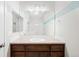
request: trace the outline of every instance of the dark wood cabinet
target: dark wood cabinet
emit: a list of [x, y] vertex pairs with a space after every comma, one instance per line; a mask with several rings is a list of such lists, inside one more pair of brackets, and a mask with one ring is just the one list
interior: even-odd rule
[[65, 44], [11, 44], [10, 47], [11, 55], [10, 53], [11, 57], [64, 57], [65, 55]]

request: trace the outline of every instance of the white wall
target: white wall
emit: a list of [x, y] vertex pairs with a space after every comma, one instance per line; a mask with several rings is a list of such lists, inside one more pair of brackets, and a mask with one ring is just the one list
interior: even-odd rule
[[[65, 44], [66, 44], [66, 49], [65, 50], [66, 50], [66, 56], [76, 57], [77, 56], [78, 57], [79, 56], [79, 52], [78, 51], [79, 50], [79, 46], [78, 45], [79, 45], [79, 7], [76, 9], [70, 11], [70, 12], [67, 13], [67, 12], [61, 16], [59, 17], [56, 17], [56, 22], [55, 22], [55, 31], [57, 32], [55, 33], [55, 38], [63, 40], [66, 42]], [[58, 7], [59, 8], [61, 9], [62, 7], [61, 7], [63, 4], [61, 4], [61, 3], [63, 3], [63, 2], [57, 2], [57, 3], [60, 3], [60, 5], [56, 5], [56, 8]], [[63, 11], [61, 12], [62, 13]], [[64, 10], [65, 11], [65, 9]], [[64, 2], [65, 3], [65, 2]], [[73, 7], [74, 7], [74, 6]], [[76, 7], [76, 6], [75, 6]], [[70, 8], [70, 7], [69, 7]], [[67, 9], [68, 10], [68, 9]]]
[[[4, 2], [1, 2], [0, 0], [0, 45], [4, 44]], [[4, 56], [4, 47], [3, 47], [1, 48], [0, 49], [0, 56]]]

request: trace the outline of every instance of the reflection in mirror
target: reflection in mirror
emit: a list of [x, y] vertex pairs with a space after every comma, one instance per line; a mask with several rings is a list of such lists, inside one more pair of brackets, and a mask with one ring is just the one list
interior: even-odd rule
[[30, 1], [26, 2], [28, 1], [24, 2], [26, 1], [22, 1], [19, 3], [20, 7], [20, 12], [21, 10], [24, 14], [25, 15], [29, 16], [28, 17], [27, 21], [27, 25], [25, 25], [27, 29], [25, 33], [27, 35], [44, 35], [53, 36], [54, 34], [54, 21], [49, 22], [49, 24], [47, 21], [52, 19], [53, 20], [54, 18], [54, 2], [52, 1], [53, 2], [49, 2], [45, 1], [45, 2], [42, 1], [38, 2], [36, 1], [32, 2], [34, 1], [28, 2]]
[[23, 19], [20, 15], [13, 11], [12, 13], [13, 19], [13, 32], [19, 32], [23, 31]]

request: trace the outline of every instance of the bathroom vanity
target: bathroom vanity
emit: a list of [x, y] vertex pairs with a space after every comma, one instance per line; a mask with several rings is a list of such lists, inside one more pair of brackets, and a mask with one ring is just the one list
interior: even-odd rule
[[43, 42], [38, 43], [40, 42], [34, 43], [36, 42], [22, 43], [21, 41], [21, 44], [18, 40], [17, 43], [11, 43], [10, 46], [10, 56], [13, 57], [64, 57], [65, 55], [65, 43], [55, 41], [51, 42], [44, 42], [42, 43]]

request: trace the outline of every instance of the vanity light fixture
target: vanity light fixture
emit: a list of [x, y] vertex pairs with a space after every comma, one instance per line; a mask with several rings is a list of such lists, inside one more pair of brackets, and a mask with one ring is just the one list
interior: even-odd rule
[[31, 7], [28, 7], [27, 10], [28, 11], [33, 14], [36, 15], [37, 15], [44, 12], [48, 11], [49, 10], [45, 7], [39, 6], [35, 6]]

